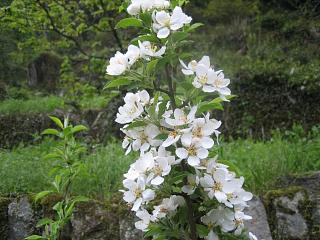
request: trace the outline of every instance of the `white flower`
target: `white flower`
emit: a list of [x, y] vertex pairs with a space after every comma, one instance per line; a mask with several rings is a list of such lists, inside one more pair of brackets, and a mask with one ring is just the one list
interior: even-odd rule
[[198, 65], [203, 65], [209, 68], [210, 68], [210, 58], [207, 56], [203, 56], [203, 57], [198, 63], [196, 60], [192, 60], [188, 65], [188, 66], [181, 60], [179, 60], [183, 68], [182, 70], [183, 74], [188, 75], [193, 75], [195, 72]]
[[146, 189], [146, 180], [142, 177], [140, 177], [135, 181], [129, 179], [125, 179], [123, 182], [124, 187], [128, 189], [128, 191], [124, 191], [124, 195], [123, 199], [129, 204], [133, 204], [132, 211], [138, 211], [141, 205], [154, 199], [155, 197], [155, 193], [154, 191], [150, 189]]
[[231, 95], [231, 92], [228, 86], [230, 83], [230, 79], [226, 79], [224, 76], [224, 73], [221, 71], [210, 71], [210, 73], [208, 73], [208, 84], [211, 86], [203, 89], [204, 91], [209, 92], [217, 92], [223, 97]]
[[123, 74], [129, 67], [129, 62], [128, 57], [120, 52], [117, 52], [114, 57], [111, 58], [110, 61], [109, 65], [107, 67], [107, 74], [114, 76], [117, 76]]
[[131, 123], [132, 121], [141, 116], [141, 115], [144, 111], [144, 106], [145, 106], [149, 103], [150, 99], [150, 97], [147, 91], [143, 90], [136, 93], [137, 94], [131, 93], [127, 93], [125, 97], [124, 96], [125, 105], [119, 107], [116, 119], [115, 121], [118, 123], [123, 124]]
[[184, 204], [184, 201], [183, 197], [174, 195], [173, 195], [169, 198], [165, 198], [159, 206], [155, 206], [153, 212], [154, 219], [155, 218], [160, 219], [165, 217], [168, 214], [173, 212], [180, 206]]
[[131, 0], [131, 4], [128, 6], [127, 11], [130, 15], [138, 15], [142, 10], [142, 12], [149, 11], [153, 9], [164, 9], [169, 7], [170, 6], [170, 2], [166, 0]]
[[131, 65], [133, 65], [136, 61], [140, 59], [142, 55], [141, 50], [140, 48], [134, 45], [129, 45], [128, 50], [126, 54], [127, 59], [128, 58], [130, 66]]
[[197, 106], [193, 106], [195, 107], [192, 107], [189, 113], [190, 114], [185, 114], [185, 112], [181, 109], [175, 109], [173, 114], [174, 116], [174, 118], [173, 119], [169, 117], [165, 118], [165, 122], [173, 127], [178, 126], [182, 126], [190, 123], [194, 120], [196, 112], [197, 112]]
[[235, 213], [234, 222], [233, 220], [235, 231], [235, 235], [240, 235], [242, 232], [244, 228], [244, 221], [249, 220], [253, 219], [252, 218], [251, 216], [247, 215], [240, 211], [236, 211]]
[[137, 210], [136, 215], [140, 220], [135, 223], [135, 227], [140, 230], [145, 232], [147, 229], [151, 221], [155, 221], [154, 217], [150, 214], [149, 213], [147, 210], [143, 209], [143, 210], [138, 211]]
[[189, 24], [192, 20], [192, 18], [188, 16], [182, 11], [181, 7], [175, 7], [175, 8], [171, 14], [165, 11], [154, 12], [153, 17], [153, 22], [154, 20], [153, 27], [154, 31], [157, 33], [157, 37], [161, 39], [166, 38], [169, 36], [171, 31], [175, 31], [181, 28], [186, 24]]
[[187, 178], [188, 185], [184, 185], [182, 188], [182, 191], [187, 194], [189, 195], [193, 194], [199, 184], [199, 177], [196, 175], [188, 175]]
[[165, 55], [166, 47], [164, 46], [158, 50], [158, 47], [155, 45], [151, 44], [151, 42], [147, 41], [142, 42], [142, 43], [139, 41], [140, 52], [142, 56], [148, 60], [150, 60], [150, 57], [161, 57], [164, 53]]
[[155, 160], [155, 165], [152, 170], [151, 173], [148, 178], [152, 179], [151, 182], [151, 184], [156, 186], [161, 185], [164, 181], [164, 176], [168, 175], [170, 173], [171, 169], [171, 165], [170, 165], [167, 157], [156, 157]]
[[200, 159], [204, 159], [208, 157], [208, 150], [204, 148], [197, 142], [186, 142], [182, 140], [182, 146], [183, 144], [184, 148], [177, 148], [176, 151], [176, 155], [181, 159], [187, 159], [189, 165], [192, 166], [198, 166], [200, 163]]
[[213, 209], [209, 211], [206, 215], [201, 218], [202, 223], [203, 223], [208, 226], [208, 227], [210, 231], [208, 236], [207, 239], [218, 239], [216, 235], [213, 231], [213, 227], [220, 226], [222, 230], [222, 231], [227, 232], [232, 231], [234, 228], [233, 222], [234, 218], [234, 212], [228, 209], [221, 207], [216, 208], [218, 209]]
[[131, 129], [126, 130], [125, 128], [120, 130], [126, 134], [126, 136], [122, 145], [123, 148], [127, 148], [126, 155], [131, 152], [131, 148], [134, 151], [139, 151], [144, 152], [150, 149], [150, 146], [159, 146], [163, 143], [161, 142], [163, 141], [155, 139], [160, 133], [160, 131], [157, 126], [156, 126], [152, 124], [149, 124], [145, 127], [139, 127]]
[[212, 176], [207, 174], [205, 174], [205, 176], [200, 179], [200, 183], [204, 190], [208, 192], [208, 195], [211, 200], [215, 197], [218, 201], [218, 202], [223, 203], [227, 200], [227, 191], [226, 187], [230, 187], [227, 185], [228, 179], [228, 171], [225, 169], [217, 169], [213, 174]]
[[251, 232], [249, 232], [249, 239], [252, 240], [258, 240], [258, 238]]
[[250, 201], [253, 197], [252, 193], [244, 191], [242, 188], [244, 181], [243, 177], [239, 178], [241, 179], [233, 179], [226, 183], [224, 187], [224, 191], [226, 192], [227, 196], [227, 201], [224, 202], [225, 205], [231, 208], [235, 206], [240, 207], [245, 207], [247, 206], [246, 202]]
[[199, 119], [195, 119], [191, 125], [191, 132], [186, 133], [182, 135], [182, 141], [189, 142], [195, 141], [199, 142], [201, 146], [207, 149], [209, 149], [213, 147], [214, 143], [213, 139], [209, 137], [216, 131], [216, 130], [221, 124], [221, 122], [216, 121], [216, 122], [208, 120], [207, 122], [205, 118], [197, 118]]

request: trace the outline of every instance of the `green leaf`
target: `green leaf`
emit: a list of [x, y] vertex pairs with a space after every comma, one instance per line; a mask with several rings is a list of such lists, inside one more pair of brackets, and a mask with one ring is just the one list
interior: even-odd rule
[[71, 133], [75, 133], [83, 131], [87, 131], [88, 129], [86, 126], [82, 125], [78, 125], [74, 127], [73, 127], [71, 131], [73, 132]]
[[60, 132], [58, 130], [54, 129], [48, 129], [44, 130], [41, 134], [44, 135], [51, 135], [60, 136]]
[[118, 78], [120, 79], [116, 79], [108, 83], [104, 88], [105, 89], [113, 88], [121, 86], [129, 85], [132, 81], [131, 81], [126, 78]]
[[136, 37], [138, 38], [135, 38], [130, 42], [136, 45], [138, 44], [138, 41], [142, 41], [141, 42], [145, 41], [149, 41], [153, 43], [158, 43], [159, 41], [159, 40], [156, 36], [155, 34], [145, 34], [147, 35], [143, 35]]
[[37, 194], [36, 195], [34, 200], [36, 201], [34, 202], [37, 202], [45, 197], [51, 193], [53, 192], [51, 191], [43, 191]]
[[198, 108], [197, 113], [200, 114], [204, 112], [207, 112], [215, 109], [219, 110], [223, 110], [223, 107], [221, 103], [209, 102], [204, 102], [200, 104], [199, 104]]
[[172, 34], [171, 37], [172, 42], [179, 42], [187, 38], [189, 34], [186, 32], [176, 32]]
[[115, 27], [117, 29], [121, 28], [124, 29], [128, 28], [129, 27], [141, 27], [143, 26], [143, 22], [139, 19], [135, 18], [126, 18], [121, 20], [120, 20]]
[[147, 64], [146, 68], [146, 72], [149, 74], [153, 74], [151, 73], [154, 72], [155, 69], [157, 65], [157, 64], [159, 61], [159, 59], [155, 59], [151, 61]]
[[64, 127], [60, 119], [56, 117], [52, 116], [49, 116], [50, 118], [56, 125], [62, 129], [64, 128]]

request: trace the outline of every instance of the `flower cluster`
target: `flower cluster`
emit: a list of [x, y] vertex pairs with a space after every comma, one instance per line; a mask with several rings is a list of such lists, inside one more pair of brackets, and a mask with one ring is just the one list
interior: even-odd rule
[[142, 12], [150, 11], [154, 9], [165, 9], [169, 8], [170, 4], [170, 2], [166, 0], [132, 0], [130, 5], [128, 6], [127, 11], [130, 15], [137, 15]]
[[110, 59], [110, 63], [107, 68], [107, 73], [110, 75], [117, 76], [122, 74], [126, 71], [140, 59], [145, 59], [149, 61], [152, 57], [161, 57], [165, 52], [167, 47], [163, 47], [159, 48], [155, 45], [148, 41], [140, 42], [139, 40], [139, 46], [133, 45], [129, 45], [126, 55], [120, 52], [116, 52], [115, 56]]
[[[177, 108], [174, 98], [173, 86], [168, 86], [169, 91], [164, 90], [160, 93], [154, 96], [146, 90], [142, 90], [135, 93], [129, 92], [124, 98], [124, 105], [119, 108], [115, 122], [123, 125], [122, 131], [125, 135], [122, 145], [128, 155], [133, 150], [140, 153], [139, 158], [131, 165], [129, 170], [124, 176], [123, 187], [124, 200], [136, 214], [138, 220], [135, 224], [136, 228], [144, 231], [148, 231], [150, 224], [158, 224], [161, 219], [173, 217], [180, 210], [190, 203], [190, 199], [196, 199], [203, 203], [211, 203], [210, 209], [204, 204], [200, 206], [207, 210], [200, 215], [196, 221], [208, 227], [209, 231], [205, 239], [214, 240], [218, 239], [217, 232], [232, 232], [236, 235], [242, 234], [245, 220], [252, 219], [243, 212], [253, 195], [243, 189], [244, 177], [239, 177], [226, 166], [218, 161], [218, 157], [213, 151], [218, 144], [219, 130], [222, 123], [211, 116], [210, 112], [202, 111], [199, 103], [185, 102]], [[183, 30], [183, 27], [191, 22], [192, 18], [183, 13], [181, 7], [175, 6], [171, 11], [169, 1], [161, 0], [144, 1], [140, 0], [132, 0], [127, 10], [129, 14], [138, 17], [142, 13], [148, 12], [153, 22], [150, 29], [151, 34], [158, 37], [157, 45], [148, 41], [138, 42], [138, 46], [130, 45], [126, 54], [118, 52], [110, 61], [106, 71], [110, 75], [117, 76], [131, 70], [134, 64], [141, 59], [149, 61], [153, 58], [160, 58], [165, 56], [167, 48], [171, 46], [166, 39], [174, 31]], [[181, 59], [182, 71], [185, 76], [194, 76], [192, 84], [201, 94], [217, 93], [222, 101], [226, 101], [231, 92], [228, 87], [230, 80], [225, 78], [223, 72], [215, 70], [211, 65], [209, 56], [205, 56], [198, 62], [194, 60], [187, 65]], [[164, 200], [161, 191], [167, 180], [173, 177], [177, 171], [183, 172], [182, 179]], [[250, 233], [248, 238], [256, 240], [254, 234]], [[159, 43], [166, 45], [158, 48]], [[159, 88], [154, 90], [159, 92]]]
[[221, 98], [225, 99], [225, 97], [231, 95], [231, 92], [228, 86], [230, 83], [230, 79], [226, 79], [222, 71], [215, 71], [213, 67], [212, 67], [210, 63], [210, 59], [208, 56], [204, 56], [199, 62], [192, 60], [187, 66], [183, 61], [179, 60], [183, 68], [182, 70], [183, 74], [188, 75], [195, 75], [193, 82], [193, 86], [196, 88], [201, 88], [205, 92], [211, 93], [212, 92], [218, 92]]

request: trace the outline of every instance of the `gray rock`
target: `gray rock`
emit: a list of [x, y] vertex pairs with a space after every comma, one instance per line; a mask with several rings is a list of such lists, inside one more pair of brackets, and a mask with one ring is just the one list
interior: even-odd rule
[[299, 211], [299, 207], [302, 201], [303, 203], [306, 196], [304, 192], [297, 192], [292, 199], [286, 196], [280, 197], [274, 200], [273, 204], [276, 210], [277, 232], [278, 234], [283, 235], [290, 239], [305, 239], [308, 235], [308, 228], [306, 220], [303, 215]]
[[144, 239], [143, 236], [143, 232], [139, 230], [136, 229], [134, 224], [136, 219], [135, 219], [134, 215], [130, 214], [128, 214], [128, 216], [119, 220], [120, 234], [120, 239], [123, 240], [140, 240]]
[[27, 237], [33, 234], [33, 233], [35, 229], [36, 221], [35, 217], [34, 212], [28, 198], [26, 197], [21, 197], [23, 198], [16, 199], [11, 202], [8, 207], [9, 234], [9, 240], [22, 240]]
[[271, 232], [269, 226], [266, 211], [264, 206], [262, 202], [259, 197], [254, 197], [248, 204], [249, 206], [245, 211], [246, 214], [252, 216], [253, 219], [249, 221], [246, 221], [245, 226], [248, 231], [251, 232], [257, 236], [259, 240], [272, 240]]

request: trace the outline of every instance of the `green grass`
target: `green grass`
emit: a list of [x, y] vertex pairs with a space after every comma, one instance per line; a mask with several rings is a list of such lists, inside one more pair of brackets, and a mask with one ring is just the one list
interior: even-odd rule
[[53, 111], [57, 108], [64, 108], [64, 100], [61, 98], [54, 96], [51, 96], [47, 97], [36, 97], [32, 99], [28, 100], [14, 99], [8, 99], [1, 102], [0, 103], [0, 114], [4, 114], [6, 115], [13, 114], [34, 113], [48, 113]]
[[[278, 178], [290, 174], [298, 174], [310, 171], [320, 170], [320, 135], [318, 132], [315, 136], [303, 137], [298, 136], [290, 138], [277, 135], [272, 139], [264, 142], [251, 140], [235, 140], [228, 143], [221, 143], [220, 158], [231, 161], [238, 166], [243, 176], [245, 176], [247, 188], [255, 193], [259, 194], [276, 187]], [[12, 151], [4, 151], [0, 152], [0, 194], [19, 192], [37, 192], [46, 189], [52, 180], [48, 174], [53, 163], [43, 158], [56, 143], [49, 140], [44, 140], [39, 146], [30, 146], [17, 148]], [[121, 188], [124, 173], [126, 172], [136, 156], [125, 156], [120, 143], [115, 141], [110, 143], [106, 146], [97, 146], [92, 153], [84, 158], [87, 164], [87, 168], [82, 170], [81, 174], [75, 181], [73, 191], [77, 194], [82, 194], [99, 198], [109, 197]]]

